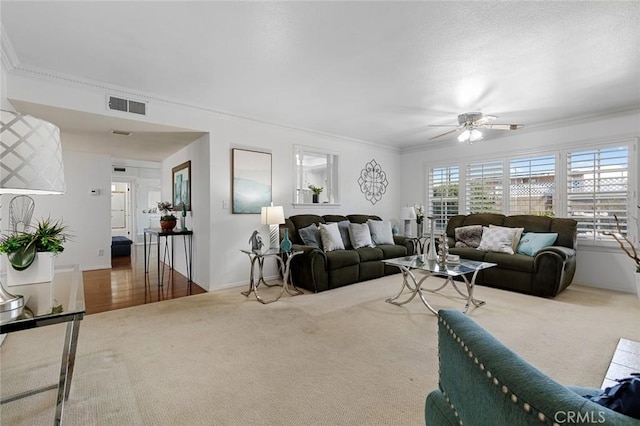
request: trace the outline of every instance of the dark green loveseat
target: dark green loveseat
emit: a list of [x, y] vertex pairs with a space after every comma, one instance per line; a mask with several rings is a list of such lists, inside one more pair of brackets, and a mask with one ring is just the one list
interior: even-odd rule
[[[577, 223], [574, 219], [552, 218], [544, 216], [524, 215], [507, 216], [499, 214], [472, 214], [454, 216], [449, 220], [446, 231], [451, 254], [456, 254], [463, 258], [494, 263], [499, 266], [480, 270], [475, 283], [544, 297], [554, 297], [572, 283], [576, 268], [576, 249]], [[455, 248], [455, 228], [469, 225], [498, 226], [517, 228], [524, 228], [524, 232], [547, 233], [557, 233], [558, 237], [552, 247], [546, 247], [532, 256], [481, 251], [474, 248]]]
[[320, 249], [304, 245], [297, 231], [312, 224], [332, 222], [339, 222], [347, 220], [354, 223], [364, 223], [368, 220], [381, 220], [379, 216], [361, 215], [326, 215], [322, 216], [306, 214], [291, 216], [285, 220], [285, 224], [279, 226], [281, 239], [285, 228], [289, 230], [288, 233], [294, 250], [303, 250], [304, 253], [293, 258], [291, 264], [291, 277], [295, 285], [314, 292], [319, 292], [358, 282], [372, 279], [399, 272], [398, 268], [382, 264], [382, 259], [389, 259], [413, 254], [413, 244], [404, 237], [394, 236], [395, 245], [384, 244], [373, 247], [340, 250], [325, 252]]

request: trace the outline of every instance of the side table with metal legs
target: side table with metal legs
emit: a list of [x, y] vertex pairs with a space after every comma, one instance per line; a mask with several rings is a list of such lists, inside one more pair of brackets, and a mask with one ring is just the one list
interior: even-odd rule
[[[285, 292], [293, 296], [303, 294], [303, 292], [296, 288], [293, 283], [289, 284], [290, 278], [290, 263], [292, 258], [304, 252], [300, 251], [293, 251], [289, 253], [284, 253], [274, 248], [263, 253], [244, 250], [240, 251], [248, 255], [251, 263], [249, 289], [241, 293], [248, 297], [253, 292], [257, 300], [264, 304], [272, 303], [280, 299]], [[282, 288], [279, 294], [275, 299], [266, 301], [258, 294], [258, 288], [261, 284], [270, 287], [280, 284], [270, 284], [265, 281], [263, 273], [264, 261], [267, 257], [272, 257], [276, 259], [279, 270], [283, 278]], [[258, 267], [258, 274], [257, 279], [255, 270], [256, 262]], [[282, 257], [286, 255], [286, 260]]]

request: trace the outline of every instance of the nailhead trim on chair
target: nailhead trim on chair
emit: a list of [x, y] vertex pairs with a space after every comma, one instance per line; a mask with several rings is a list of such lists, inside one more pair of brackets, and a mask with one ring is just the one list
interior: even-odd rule
[[[478, 365], [481, 371], [485, 371], [485, 366], [473, 354], [469, 348], [447, 323], [441, 316], [438, 321], [442, 322], [455, 341], [459, 343], [468, 354], [469, 358], [473, 358], [474, 364]], [[514, 404], [519, 405], [519, 399], [517, 395], [509, 390], [507, 386], [503, 384], [500, 389], [504, 395], [510, 395], [510, 399]], [[445, 399], [449, 404], [454, 413], [455, 417], [459, 420], [459, 425], [463, 426], [463, 423], [459, 416], [459, 414], [440, 384], [440, 389], [442, 392]], [[540, 423], [547, 424], [549, 420], [545, 414], [537, 410], [537, 418]], [[500, 385], [499, 380], [488, 370], [486, 370], [485, 374], [487, 378], [492, 379], [492, 383], [496, 386]], [[529, 403], [524, 402], [521, 407], [527, 414], [534, 414], [534, 411]], [[553, 422], [551, 426], [561, 426], [557, 423]]]

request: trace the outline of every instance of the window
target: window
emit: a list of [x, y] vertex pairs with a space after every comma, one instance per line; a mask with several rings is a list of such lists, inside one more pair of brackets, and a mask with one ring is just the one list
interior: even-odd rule
[[634, 241], [638, 227], [636, 222], [640, 207], [636, 208], [636, 178], [634, 174], [637, 140], [622, 142], [594, 145], [584, 145], [528, 156], [509, 156], [474, 162], [464, 162], [445, 166], [437, 164], [427, 169], [427, 204], [429, 214], [442, 218], [438, 223], [438, 229], [444, 228], [448, 220], [455, 214], [494, 213], [509, 215], [527, 214], [554, 217], [569, 217], [578, 221], [578, 237], [583, 245], [614, 245], [613, 238], [603, 234], [607, 232], [617, 232], [616, 217], [620, 226], [621, 233]]
[[294, 148], [296, 163], [296, 178], [294, 192], [294, 204], [305, 204], [313, 202], [313, 191], [308, 187], [313, 186], [322, 189], [318, 197], [318, 202], [325, 204], [336, 204], [340, 203], [339, 185], [339, 158], [337, 154], [316, 148], [312, 148], [297, 146]]
[[504, 211], [503, 202], [503, 178], [504, 174], [502, 162], [486, 162], [488, 163], [471, 164], [467, 166], [466, 177], [466, 209], [467, 213], [501, 213]]
[[449, 167], [441, 167], [430, 169], [429, 174], [429, 195], [428, 214], [436, 218], [435, 229], [445, 229], [448, 221], [451, 217], [458, 214], [459, 210], [459, 181], [460, 175], [458, 166], [451, 166]]
[[554, 216], [555, 208], [554, 203], [556, 171], [556, 159], [554, 155], [547, 155], [530, 158], [514, 159], [509, 162], [509, 205], [508, 214], [513, 215], [531, 214], [535, 215]]
[[629, 159], [629, 148], [625, 146], [598, 148], [568, 152], [567, 157], [567, 216], [578, 220], [578, 237], [594, 241], [605, 240], [613, 239], [602, 234], [607, 231], [616, 232], [615, 216], [618, 218], [623, 234], [627, 235], [627, 212], [628, 206], [627, 197], [629, 192], [628, 181]]

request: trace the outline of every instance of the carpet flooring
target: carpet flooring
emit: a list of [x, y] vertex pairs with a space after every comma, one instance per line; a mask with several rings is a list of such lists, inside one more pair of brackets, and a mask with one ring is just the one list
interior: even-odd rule
[[[424, 425], [424, 398], [438, 382], [436, 319], [417, 298], [401, 307], [385, 303], [385, 299], [396, 294], [400, 285], [399, 274], [317, 294], [287, 297], [267, 306], [240, 294], [242, 287], [86, 316], [81, 325], [75, 372], [64, 420], [70, 425]], [[636, 296], [573, 285], [555, 299], [545, 299], [478, 286], [474, 296], [487, 301], [487, 305], [470, 310], [469, 315], [524, 358], [561, 383], [599, 388], [620, 337], [640, 341], [640, 300]], [[0, 391], [3, 397], [56, 381], [65, 326], [51, 326], [8, 335], [0, 349]], [[0, 423], [4, 425], [44, 425], [52, 423], [55, 390], [1, 405]], [[428, 296], [434, 307], [462, 309], [464, 303], [453, 289], [445, 288], [441, 293]], [[435, 288], [441, 280], [433, 277], [425, 285]], [[278, 288], [265, 289], [264, 297]]]

